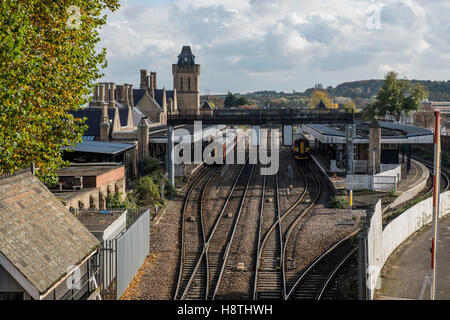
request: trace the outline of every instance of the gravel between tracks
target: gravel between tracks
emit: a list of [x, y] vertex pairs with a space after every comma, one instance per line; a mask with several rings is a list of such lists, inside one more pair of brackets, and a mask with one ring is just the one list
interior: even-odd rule
[[295, 269], [299, 271], [298, 275], [316, 259], [335, 243], [359, 228], [359, 222], [361, 217], [365, 216], [365, 211], [361, 210], [357, 210], [353, 211], [349, 210], [329, 209], [316, 209], [314, 208], [300, 223], [292, 237], [297, 240], [289, 255], [294, 257], [294, 261]]

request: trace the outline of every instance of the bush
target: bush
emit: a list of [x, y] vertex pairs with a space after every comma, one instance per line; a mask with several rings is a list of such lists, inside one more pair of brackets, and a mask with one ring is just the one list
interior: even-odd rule
[[161, 168], [160, 163], [158, 159], [149, 156], [144, 158], [143, 167], [144, 165], [144, 175], [148, 175], [152, 174], [157, 171], [162, 169]]
[[136, 208], [137, 205], [136, 205], [132, 196], [130, 195], [123, 201], [121, 200], [122, 196], [122, 192], [117, 194], [111, 194], [106, 197], [106, 207], [109, 208], [122, 208], [129, 209]]
[[139, 202], [144, 205], [163, 205], [165, 201], [160, 197], [160, 188], [158, 184], [153, 180], [151, 176], [146, 176], [139, 179], [136, 184], [134, 192]]
[[337, 196], [330, 198], [330, 202], [329, 200], [330, 205], [332, 208], [343, 209], [347, 209], [349, 206], [349, 202], [347, 199], [347, 198], [340, 196]]

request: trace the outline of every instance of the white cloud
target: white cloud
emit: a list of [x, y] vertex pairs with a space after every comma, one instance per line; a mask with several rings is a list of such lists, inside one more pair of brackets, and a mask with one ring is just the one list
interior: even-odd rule
[[[450, 30], [450, 6], [447, 0], [436, 1], [418, 0], [344, 0], [340, 1], [324, 0], [318, 1], [298, 0], [176, 0], [155, 6], [130, 0], [115, 13], [109, 16], [108, 25], [101, 30], [102, 45], [107, 48], [109, 64], [105, 73], [108, 81], [139, 83], [139, 68], [150, 68], [158, 72], [158, 82], [160, 86], [172, 87], [171, 64], [175, 63], [182, 46], [187, 44], [192, 46], [197, 62], [202, 65], [201, 89], [213, 92], [240, 91], [244, 92], [261, 89], [290, 90], [303, 90], [318, 82], [328, 85], [335, 85], [342, 81], [347, 81], [383, 77], [386, 72], [393, 69], [411, 78], [434, 78], [442, 81], [449, 74]], [[375, 3], [382, 5], [379, 29], [367, 29], [367, 8]]]

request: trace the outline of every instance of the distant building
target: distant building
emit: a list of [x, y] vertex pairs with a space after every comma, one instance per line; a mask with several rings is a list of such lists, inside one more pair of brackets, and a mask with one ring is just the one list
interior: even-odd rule
[[180, 113], [185, 113], [199, 111], [200, 109], [200, 93], [199, 88], [200, 66], [199, 64], [195, 64], [195, 57], [192, 53], [190, 46], [184, 46], [178, 58], [177, 64], [172, 64], [173, 82], [173, 86], [177, 93], [178, 109]]
[[59, 179], [59, 186], [51, 190], [65, 206], [73, 212], [85, 209], [106, 209], [106, 197], [113, 194], [120, 195], [123, 201], [126, 192], [125, 175], [125, 167], [122, 165], [103, 163], [88, 163], [86, 164], [73, 164], [67, 167], [61, 169], [56, 172]]

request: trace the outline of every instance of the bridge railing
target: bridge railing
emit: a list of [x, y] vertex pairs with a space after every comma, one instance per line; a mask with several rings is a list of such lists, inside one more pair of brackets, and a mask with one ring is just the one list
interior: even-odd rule
[[168, 113], [168, 123], [178, 124], [185, 123], [190, 123], [194, 121], [200, 121], [212, 123], [235, 124], [247, 124], [251, 125], [264, 124], [286, 124], [309, 123], [338, 123], [345, 124], [352, 123], [361, 115], [350, 109], [330, 109], [324, 110], [320, 109], [300, 108], [273, 108], [251, 109], [229, 108], [218, 108], [213, 110], [193, 109], [182, 109], [177, 113]]

